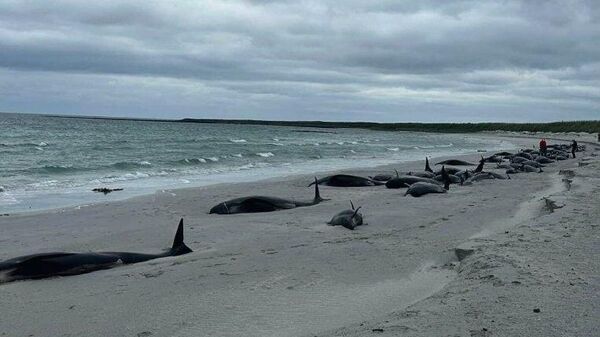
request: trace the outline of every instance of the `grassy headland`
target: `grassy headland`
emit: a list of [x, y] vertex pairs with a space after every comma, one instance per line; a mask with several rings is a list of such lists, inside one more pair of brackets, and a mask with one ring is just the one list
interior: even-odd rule
[[524, 131], [535, 132], [579, 132], [600, 133], [600, 120], [594, 121], [566, 121], [546, 123], [385, 123], [363, 122], [334, 122], [312, 121], [284, 121], [252, 120], [202, 119], [195, 119], [187, 118], [178, 121], [183, 122], [198, 123], [240, 124], [255, 125], [289, 126], [298, 127], [339, 128], [360, 128], [376, 130], [393, 131], [439, 132], [442, 133], [466, 133], [488, 131], [511, 131], [520, 132]]
[[49, 115], [41, 115], [39, 116], [66, 118], [98, 119], [136, 121], [182, 123], [232, 124], [251, 125], [289, 126], [294, 127], [333, 128], [359, 128], [386, 131], [403, 131], [449, 133], [468, 133], [489, 131], [538, 132], [577, 132], [600, 133], [600, 120], [574, 121], [566, 121], [542, 123], [427, 123], [388, 123], [366, 122], [338, 122], [316, 121], [284, 121], [241, 119], [197, 119], [193, 118], [175, 119], [161, 119], [91, 116]]

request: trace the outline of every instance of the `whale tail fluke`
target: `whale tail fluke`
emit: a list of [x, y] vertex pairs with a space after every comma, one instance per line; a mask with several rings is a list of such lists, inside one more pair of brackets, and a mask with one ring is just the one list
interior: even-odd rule
[[176, 256], [177, 255], [181, 255], [192, 252], [190, 248], [185, 245], [184, 241], [183, 218], [181, 218], [174, 238], [172, 247], [171, 248], [172, 255]]

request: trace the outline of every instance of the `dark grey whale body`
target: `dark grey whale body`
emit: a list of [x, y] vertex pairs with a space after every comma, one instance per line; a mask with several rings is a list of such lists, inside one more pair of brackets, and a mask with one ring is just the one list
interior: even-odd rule
[[126, 252], [102, 252], [80, 253], [58, 252], [37, 254], [18, 257], [0, 262], [0, 283], [29, 279], [40, 279], [59, 276], [65, 276], [82, 274], [104, 269], [108, 269], [123, 264], [132, 264], [169, 256], [177, 256], [193, 252], [190, 248], [185, 245], [183, 234], [183, 219], [181, 219], [176, 232], [172, 247], [162, 253], [156, 254], [150, 254]]
[[366, 223], [363, 223], [363, 218], [362, 214], [358, 212], [361, 207], [355, 208], [351, 200], [351, 205], [352, 209], [345, 210], [338, 213], [326, 224], [333, 226], [342, 226], [351, 230], [354, 230], [356, 226], [366, 225]]
[[419, 197], [426, 194], [433, 193], [445, 193], [448, 191], [438, 184], [434, 184], [425, 182], [418, 182], [411, 185], [406, 192], [405, 195], [409, 194], [414, 197]]
[[407, 173], [408, 176], [414, 176], [424, 178], [428, 178], [430, 179], [435, 177], [435, 174], [432, 172], [425, 171], [419, 172], [412, 172], [412, 171]]
[[251, 196], [232, 199], [218, 204], [210, 209], [209, 214], [229, 214], [248, 213], [269, 212], [287, 209], [292, 209], [298, 207], [303, 207], [315, 205], [327, 199], [320, 198], [318, 184], [315, 184], [315, 195], [313, 200], [309, 201], [298, 201], [289, 199], [266, 196]]
[[434, 179], [415, 176], [407, 175], [405, 176], [398, 176], [390, 180], [386, 183], [386, 187], [391, 189], [395, 188], [399, 188], [408, 187], [413, 184], [420, 182], [424, 182], [427, 183], [440, 185], [440, 183]]
[[370, 179], [376, 181], [385, 182], [393, 178], [394, 176], [391, 174], [380, 174], [373, 176], [369, 176]]
[[405, 194], [405, 196], [409, 194], [414, 197], [419, 197], [426, 194], [433, 193], [445, 193], [449, 190], [449, 186], [451, 182], [448, 174], [443, 165], [441, 172], [441, 174], [444, 184], [443, 188], [437, 181], [433, 180], [435, 183], [421, 181], [410, 185]]
[[384, 185], [385, 183], [367, 178], [358, 176], [342, 174], [338, 174], [336, 175], [328, 176], [317, 180], [308, 185], [310, 186], [314, 184], [324, 184], [329, 186], [340, 187], [358, 187], [371, 186]]
[[464, 166], [473, 166], [477, 165], [475, 164], [461, 160], [455, 159], [449, 159], [451, 160], [447, 160], [436, 163], [435, 165], [445, 165]]

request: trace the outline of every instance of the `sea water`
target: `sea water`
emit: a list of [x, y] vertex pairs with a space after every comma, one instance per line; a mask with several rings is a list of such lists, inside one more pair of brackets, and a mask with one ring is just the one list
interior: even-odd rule
[[[421, 159], [425, 156], [436, 156], [473, 153], [480, 149], [495, 150], [513, 146], [507, 142], [490, 138], [452, 134], [376, 131], [361, 129], [331, 129], [252, 125], [216, 124], [99, 119], [67, 118], [24, 114], [0, 114], [0, 214], [70, 206], [152, 193], [158, 190], [206, 185], [227, 182], [241, 182], [288, 175], [354, 167], [365, 167]], [[99, 187], [121, 188], [125, 191], [112, 193], [106, 196], [90, 191]]]

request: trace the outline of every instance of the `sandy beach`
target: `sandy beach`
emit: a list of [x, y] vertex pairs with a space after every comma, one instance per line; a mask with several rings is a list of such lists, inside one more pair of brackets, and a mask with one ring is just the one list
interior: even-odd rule
[[[356, 188], [321, 187], [321, 196], [332, 200], [313, 206], [269, 213], [230, 215], [208, 215], [209, 208], [222, 201], [243, 195], [267, 195], [310, 200], [314, 189], [307, 187], [313, 175], [299, 175], [249, 183], [223, 184], [197, 188], [161, 191], [151, 195], [120, 201], [0, 217], [0, 260], [27, 254], [52, 251], [120, 251], [155, 252], [169, 247], [179, 218], [185, 218], [185, 241], [194, 253], [70, 277], [0, 284], [0, 336], [438, 336], [596, 336], [600, 311], [600, 235], [598, 202], [600, 187], [600, 147], [588, 144], [586, 152], [579, 153], [577, 158], [548, 165], [542, 173], [516, 174], [509, 180], [488, 180], [465, 186], [452, 185], [449, 193], [415, 198], [404, 195], [405, 189], [395, 190], [380, 186]], [[368, 225], [351, 230], [325, 225], [336, 212], [349, 208], [349, 200], [361, 206]], [[422, 170], [424, 162], [409, 162], [396, 165], [343, 171], [364, 176], [390, 172], [394, 168], [401, 171]], [[529, 148], [538, 140], [505, 135], [512, 143]], [[480, 153], [460, 158], [477, 162]]]

